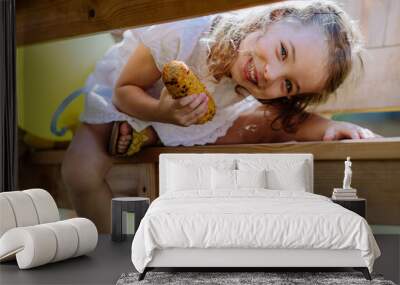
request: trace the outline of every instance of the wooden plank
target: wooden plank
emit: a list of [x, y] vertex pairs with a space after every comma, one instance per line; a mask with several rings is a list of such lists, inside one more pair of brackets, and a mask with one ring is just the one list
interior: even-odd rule
[[276, 2], [276, 0], [222, 0], [204, 1], [182, 0], [111, 0], [105, 1], [83, 0], [18, 0], [16, 4], [17, 45], [29, 44], [46, 41], [70, 37], [101, 32], [119, 28], [135, 27], [210, 14], [230, 10], [245, 8], [252, 6]]
[[[367, 219], [370, 224], [395, 225], [400, 225], [400, 160], [365, 160], [361, 161], [353, 160], [352, 168], [353, 172], [352, 183], [351, 185], [358, 190], [358, 196], [367, 199]], [[330, 197], [334, 187], [341, 187], [343, 178], [343, 174], [344, 168], [343, 161], [315, 161], [314, 174], [314, 193]]]
[[[367, 199], [367, 219], [371, 224], [394, 225], [400, 225], [400, 156], [398, 152], [393, 158], [377, 159], [368, 158], [368, 146], [363, 159], [352, 157], [353, 173], [352, 186], [358, 189], [358, 195]], [[149, 163], [136, 163], [128, 159], [122, 162], [118, 160], [106, 177], [114, 194], [126, 196], [141, 196], [148, 197], [153, 201], [158, 195], [159, 184], [158, 177], [158, 164], [156, 160]], [[36, 187], [42, 187], [48, 189], [56, 199], [59, 206], [70, 207], [67, 190], [61, 179], [60, 166], [61, 160], [54, 160], [64, 153], [60, 152], [50, 152], [53, 156], [44, 154], [39, 160], [37, 155], [34, 162], [25, 159], [19, 175], [20, 189]], [[334, 187], [340, 187], [342, 183], [344, 167], [343, 158], [337, 159], [322, 159], [316, 155], [314, 165], [314, 193], [330, 197]], [[341, 155], [353, 155], [352, 151], [345, 152]], [[197, 150], [202, 149], [204, 153], [208, 147], [198, 147]], [[52, 159], [50, 163], [45, 163], [45, 157]], [[238, 146], [240, 150], [235, 152], [244, 152], [242, 146]], [[336, 142], [336, 146], [347, 144]], [[333, 147], [331, 152], [338, 152]], [[371, 147], [372, 153], [377, 150]], [[142, 191], [145, 186], [147, 191]]]
[[41, 188], [47, 190], [51, 194], [59, 208], [72, 208], [72, 204], [68, 195], [68, 191], [64, 185], [61, 174], [61, 164], [49, 165], [40, 165], [39, 167], [35, 164], [30, 162], [29, 159], [20, 160], [18, 172], [18, 190], [23, 190], [33, 188]]
[[112, 191], [113, 197], [133, 196], [148, 197], [151, 201], [158, 197], [158, 177], [156, 177], [158, 164], [156, 163], [141, 163], [139, 164], [114, 164], [108, 172], [105, 178]]
[[146, 175], [148, 183], [147, 184], [149, 189], [148, 190], [148, 197], [150, 198], [151, 202], [159, 196], [159, 191], [158, 172], [158, 163], [148, 163], [147, 166], [147, 170]]
[[158, 161], [159, 154], [164, 153], [312, 153], [315, 160], [333, 160], [344, 159], [348, 156], [358, 160], [378, 159], [385, 160], [400, 159], [400, 136], [393, 138], [389, 138], [365, 140], [349, 140], [326, 142], [317, 141], [315, 142], [295, 142], [279, 143], [257, 144], [221, 145], [195, 146], [191, 147], [151, 147], [144, 149], [135, 156], [128, 158], [118, 159], [116, 163], [147, 162], [151, 162]]
[[[325, 142], [318, 141], [312, 142], [292, 142], [280, 143], [258, 144], [220, 145], [195, 146], [191, 147], [149, 147], [144, 149], [139, 153], [131, 157], [123, 158], [114, 158], [114, 163], [151, 163], [158, 162], [158, 158], [161, 153], [312, 153], [315, 160], [341, 160], [349, 156], [357, 160], [369, 160], [374, 159], [387, 160], [400, 159], [400, 137], [395, 137], [391, 138], [370, 139], [362, 140], [348, 140]], [[48, 151], [39, 151], [31, 153], [30, 158], [34, 164], [58, 164], [62, 162], [65, 151], [61, 150], [50, 150]]]

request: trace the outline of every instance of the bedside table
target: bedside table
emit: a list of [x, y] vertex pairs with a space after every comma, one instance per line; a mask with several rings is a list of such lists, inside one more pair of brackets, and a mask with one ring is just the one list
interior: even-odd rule
[[150, 204], [150, 199], [142, 197], [118, 197], [112, 199], [111, 205], [112, 215], [112, 231], [111, 235], [112, 241], [120, 242], [126, 239], [127, 234], [125, 234], [127, 229], [127, 221], [124, 220], [124, 212], [134, 213], [134, 230], [133, 234], [135, 233]]
[[330, 199], [335, 203], [340, 205], [343, 207], [356, 213], [364, 218], [366, 218], [366, 199], [362, 198], [358, 198], [356, 199], [348, 200], [344, 200]]

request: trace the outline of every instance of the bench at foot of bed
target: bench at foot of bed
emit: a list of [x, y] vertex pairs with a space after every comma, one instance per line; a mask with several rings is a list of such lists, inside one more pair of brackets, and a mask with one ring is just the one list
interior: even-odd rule
[[[353, 267], [354, 270], [362, 272], [366, 280], [372, 280], [371, 276], [367, 267]], [[152, 270], [156, 268], [150, 267], [146, 267], [143, 272], [139, 274], [138, 281], [142, 281], [145, 277], [147, 272], [151, 271]], [[235, 268], [230, 268], [230, 272], [240, 272], [247, 271], [242, 268], [233, 269]], [[202, 268], [202, 270], [214, 271], [213, 270], [213, 268]], [[290, 268], [284, 268], [287, 269], [288, 269], [288, 272]], [[278, 269], [283, 269], [281, 268], [275, 268]], [[254, 269], [258, 269], [256, 268], [251, 268]], [[185, 268], [185, 270], [187, 269], [189, 268]], [[219, 268], [214, 268], [217, 269]]]

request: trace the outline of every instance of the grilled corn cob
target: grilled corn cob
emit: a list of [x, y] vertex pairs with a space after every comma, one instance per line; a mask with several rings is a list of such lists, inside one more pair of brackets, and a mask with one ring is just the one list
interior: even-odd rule
[[196, 76], [188, 67], [184, 62], [174, 60], [164, 65], [162, 76], [163, 81], [168, 91], [174, 99], [181, 98], [189, 95], [205, 93], [208, 97], [208, 110], [205, 115], [200, 118], [197, 122], [197, 124], [203, 124], [212, 119], [215, 114], [216, 110], [216, 106], [214, 101], [211, 95], [207, 90], [203, 84]]

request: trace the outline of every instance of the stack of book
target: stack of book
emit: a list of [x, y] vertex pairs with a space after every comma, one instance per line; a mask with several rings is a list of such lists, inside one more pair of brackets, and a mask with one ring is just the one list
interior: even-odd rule
[[348, 200], [357, 199], [357, 190], [353, 188], [349, 189], [338, 188], [334, 188], [333, 194], [332, 195], [332, 199], [339, 200]]

